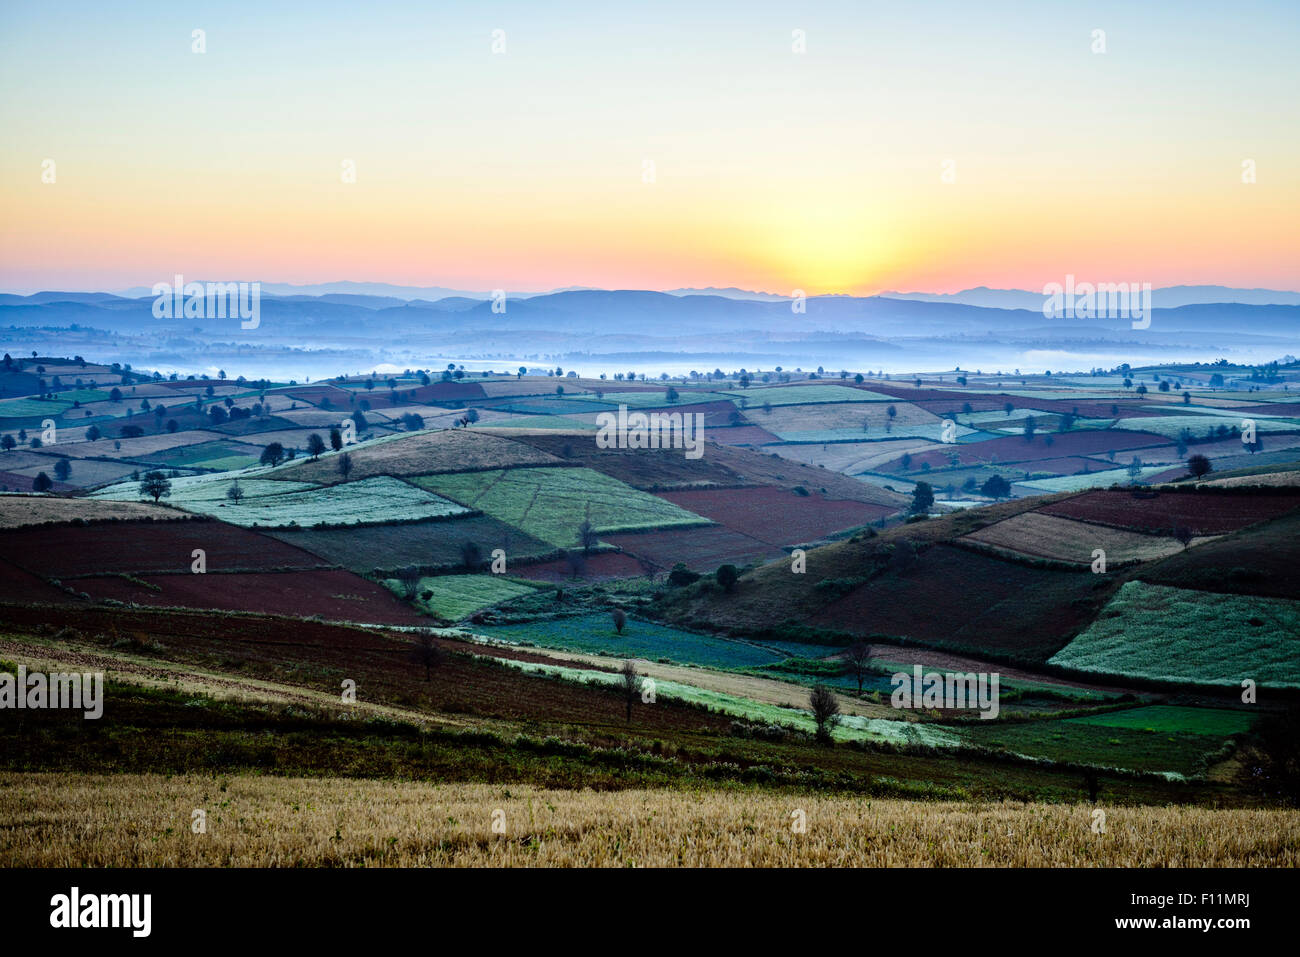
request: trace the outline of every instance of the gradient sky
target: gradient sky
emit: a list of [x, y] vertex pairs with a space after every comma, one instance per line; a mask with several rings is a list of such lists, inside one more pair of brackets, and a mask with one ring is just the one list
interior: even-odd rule
[[[953, 291], [975, 285], [1037, 289], [1072, 272], [1082, 280], [1300, 288], [1300, 3], [1171, 3], [552, 3], [0, 2], [0, 289], [118, 289], [185, 277], [309, 283], [348, 279], [471, 289], [542, 290], [573, 285], [653, 289], [716, 285], [782, 292]], [[191, 53], [192, 29], [206, 30], [207, 53]], [[791, 53], [793, 29], [806, 30], [807, 54]], [[1091, 53], [1093, 29], [1105, 29], [1108, 53]], [[1258, 183], [1241, 183], [1242, 160], [1255, 160]], [[492, 54], [492, 30], [505, 30], [507, 53]], [[40, 182], [44, 159], [56, 161], [57, 183]], [[343, 160], [356, 162], [357, 182], [341, 183]], [[944, 161], [953, 161], [957, 181], [941, 182]], [[655, 163], [655, 183], [642, 183], [644, 161]]]

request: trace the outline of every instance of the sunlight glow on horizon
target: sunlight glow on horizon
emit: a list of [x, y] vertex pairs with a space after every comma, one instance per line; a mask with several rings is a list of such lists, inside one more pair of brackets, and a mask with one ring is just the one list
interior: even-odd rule
[[[825, 4], [811, 14], [737, 5], [672, 4], [628, 14], [581, 2], [561, 16], [513, 2], [448, 12], [401, 2], [354, 10], [273, 10], [240, 1], [224, 12], [144, 2], [125, 14], [75, 2], [76, 15], [40, 8], [0, 11], [0, 129], [0, 288], [121, 290], [175, 275], [303, 284], [346, 280], [471, 289], [736, 287], [778, 293], [951, 292], [978, 285], [1035, 289], [1068, 273], [1102, 280], [1300, 289], [1300, 126], [1293, 115], [1300, 75], [1293, 53], [1300, 27], [1294, 4], [1245, 2], [1225, 24], [1208, 4], [1145, 11], [1105, 2], [1082, 14], [1000, 2], [977, 12], [951, 2], [865, 13], [852, 4]], [[1091, 29], [1107, 28], [1107, 54], [1089, 52]], [[808, 53], [790, 52], [793, 26], [808, 30]], [[193, 27], [207, 30], [207, 53], [190, 53]], [[492, 55], [490, 33], [505, 28], [508, 52]], [[1243, 159], [1256, 161], [1258, 182], [1241, 183]], [[57, 183], [40, 182], [44, 159], [57, 162]], [[342, 160], [356, 162], [356, 183], [341, 182]], [[952, 160], [956, 182], [942, 182], [942, 163]], [[654, 162], [654, 183], [642, 182], [645, 160]]]

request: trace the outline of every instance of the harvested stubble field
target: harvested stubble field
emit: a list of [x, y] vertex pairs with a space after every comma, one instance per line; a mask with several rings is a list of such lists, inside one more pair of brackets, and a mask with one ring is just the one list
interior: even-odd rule
[[1043, 558], [1089, 566], [1096, 548], [1104, 550], [1108, 564], [1116, 564], [1157, 559], [1179, 552], [1182, 547], [1176, 539], [1086, 523], [1039, 512], [1027, 512], [1006, 519], [964, 536], [964, 540], [973, 541], [1026, 556]]
[[[450, 429], [407, 435], [395, 435], [348, 450], [352, 463], [350, 478], [354, 480], [377, 476], [400, 476], [508, 468], [524, 465], [558, 465], [563, 463], [553, 456], [525, 444], [485, 433]], [[340, 481], [336, 456], [327, 455], [317, 460], [296, 461], [281, 467], [272, 474], [273, 478], [326, 483]]]
[[[67, 775], [0, 774], [0, 862], [9, 867], [266, 866], [973, 866], [1278, 867], [1300, 865], [1300, 811], [1127, 807], [1108, 808], [1105, 834], [1091, 833], [1091, 808], [1083, 805], [931, 803], [726, 791], [687, 793], [657, 790], [610, 792], [547, 790], [522, 785], [452, 784], [247, 776]], [[195, 808], [207, 810], [207, 833], [194, 835], [189, 826]], [[805, 815], [806, 832], [793, 832], [796, 811]]]
[[31, 495], [0, 495], [0, 528], [7, 529], [50, 523], [67, 523], [79, 519], [89, 522], [133, 520], [190, 520], [190, 514], [178, 510], [141, 502], [76, 499]]

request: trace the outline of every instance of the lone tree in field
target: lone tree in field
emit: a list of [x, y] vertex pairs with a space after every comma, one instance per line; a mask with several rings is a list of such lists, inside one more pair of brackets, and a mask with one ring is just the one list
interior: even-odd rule
[[58, 459], [54, 467], [55, 475], [58, 480], [62, 482], [67, 482], [71, 472], [71, 467], [68, 459], [64, 457]]
[[621, 636], [626, 624], [626, 614], [621, 608], [614, 608], [611, 613], [611, 618], [617, 633]]
[[866, 642], [858, 641], [850, 645], [845, 654], [845, 661], [848, 668], [856, 677], [859, 695], [862, 694], [864, 678], [869, 673], [870, 653], [870, 647]]
[[998, 475], [994, 475], [984, 482], [981, 488], [981, 493], [989, 498], [999, 499], [1010, 495], [1010, 485], [1005, 478]]
[[626, 721], [630, 723], [633, 704], [640, 688], [641, 678], [632, 659], [625, 659], [619, 674], [619, 687], [624, 695], [626, 708]]
[[837, 722], [839, 714], [839, 707], [838, 702], [831, 690], [824, 685], [818, 684], [812, 690], [810, 694], [810, 706], [816, 726], [816, 737], [818, 741], [827, 744], [832, 743], [831, 731]]
[[578, 532], [579, 543], [582, 545], [584, 553], [589, 555], [592, 549], [598, 542], [598, 537], [590, 521], [584, 520], [579, 527]]
[[420, 575], [418, 567], [411, 565], [403, 567], [399, 572], [398, 579], [403, 589], [404, 596], [407, 600], [414, 601], [419, 591]]
[[1196, 478], [1200, 478], [1212, 471], [1212, 466], [1210, 460], [1204, 455], [1199, 454], [1189, 457], [1187, 464], [1188, 470], [1191, 475]]
[[443, 657], [442, 650], [429, 632], [422, 632], [417, 636], [415, 644], [410, 653], [410, 657], [413, 662], [424, 667], [426, 683], [430, 680], [432, 670], [441, 665]]
[[326, 451], [326, 446], [324, 441], [320, 435], [316, 433], [312, 433], [307, 440], [307, 450], [314, 461], [321, 454]]
[[152, 497], [156, 504], [161, 497], [169, 497], [171, 490], [171, 483], [162, 471], [151, 471], [145, 473], [140, 483], [140, 495]]
[[460, 547], [460, 552], [462, 563], [468, 570], [478, 566], [481, 561], [482, 555], [480, 547], [475, 541], [466, 540]]
[[282, 444], [278, 442], [271, 442], [264, 449], [260, 457], [260, 463], [264, 465], [276, 466], [285, 459], [286, 453]]
[[928, 482], [918, 481], [914, 489], [912, 502], [909, 508], [910, 514], [926, 514], [935, 502], [933, 488]]
[[1173, 535], [1186, 549], [1195, 535], [1190, 527], [1180, 525], [1173, 528]]
[[337, 428], [331, 428], [329, 435], [330, 435], [330, 446], [335, 451], [341, 450], [343, 446], [342, 436], [340, 430]]
[[1036, 419], [1032, 416], [1029, 416], [1024, 419], [1023, 430], [1026, 441], [1032, 441], [1034, 435], [1037, 427]]
[[346, 481], [352, 470], [353, 464], [350, 453], [344, 452], [338, 457], [337, 464], [338, 471], [343, 480]]
[[33, 480], [32, 488], [36, 492], [41, 493], [48, 492], [52, 488], [53, 482], [45, 472], [41, 470]]
[[235, 479], [225, 493], [225, 497], [235, 505], [239, 505], [245, 494], [245, 492], [237, 479]]
[[716, 579], [719, 585], [728, 593], [733, 591], [738, 580], [738, 572], [734, 564], [723, 564], [717, 570], [716, 575]]

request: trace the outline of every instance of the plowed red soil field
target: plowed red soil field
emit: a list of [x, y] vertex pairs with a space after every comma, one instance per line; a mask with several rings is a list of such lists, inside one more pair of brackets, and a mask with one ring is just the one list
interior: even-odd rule
[[893, 508], [853, 501], [831, 499], [816, 491], [804, 497], [786, 489], [764, 487], [758, 488], [690, 490], [658, 493], [662, 497], [688, 510], [711, 519], [728, 528], [770, 545], [780, 548], [817, 540], [838, 531], [866, 524], [893, 513]]
[[621, 578], [640, 577], [654, 571], [655, 567], [652, 563], [640, 561], [629, 553], [603, 552], [585, 557], [583, 568], [575, 580], [572, 569], [567, 560], [516, 566], [511, 572], [515, 576], [531, 580], [561, 583], [572, 581], [582, 582], [603, 581]]
[[342, 570], [321, 571], [144, 575], [134, 576], [157, 587], [158, 591], [117, 576], [76, 579], [75, 587], [97, 599], [109, 598], [146, 605], [240, 611], [308, 617], [318, 615], [326, 619], [367, 623], [417, 625], [430, 623], [381, 585]]
[[1094, 490], [1041, 507], [1044, 513], [1140, 531], [1163, 531], [1176, 525], [1188, 527], [1198, 535], [1220, 534], [1233, 531], [1255, 523], [1278, 517], [1300, 506], [1300, 489], [1282, 489], [1273, 494], [1264, 494], [1259, 490], [1244, 492], [1220, 492], [1198, 491], [1155, 493], [1154, 497], [1135, 497], [1131, 492], [1122, 490]]
[[193, 550], [204, 549], [209, 573], [227, 570], [313, 569], [329, 563], [304, 550], [246, 529], [214, 521], [188, 521], [180, 522], [115, 522], [80, 526], [34, 527], [0, 531], [0, 555], [31, 571], [61, 579], [75, 576], [123, 573], [190, 571]]
[[602, 541], [619, 546], [627, 552], [661, 570], [669, 569], [678, 562], [682, 562], [695, 571], [713, 572], [720, 564], [731, 563], [742, 565], [750, 562], [780, 556], [780, 549], [721, 526], [706, 526], [667, 531], [602, 536]]
[[1095, 577], [1086, 572], [1067, 572], [1039, 569], [947, 545], [936, 545], [924, 551], [916, 567], [901, 576], [889, 571], [826, 605], [808, 624], [839, 629], [860, 636], [899, 636], [977, 652], [1013, 653], [1037, 660], [1046, 660], [1087, 624], [1105, 598], [1104, 590], [1094, 590]]

